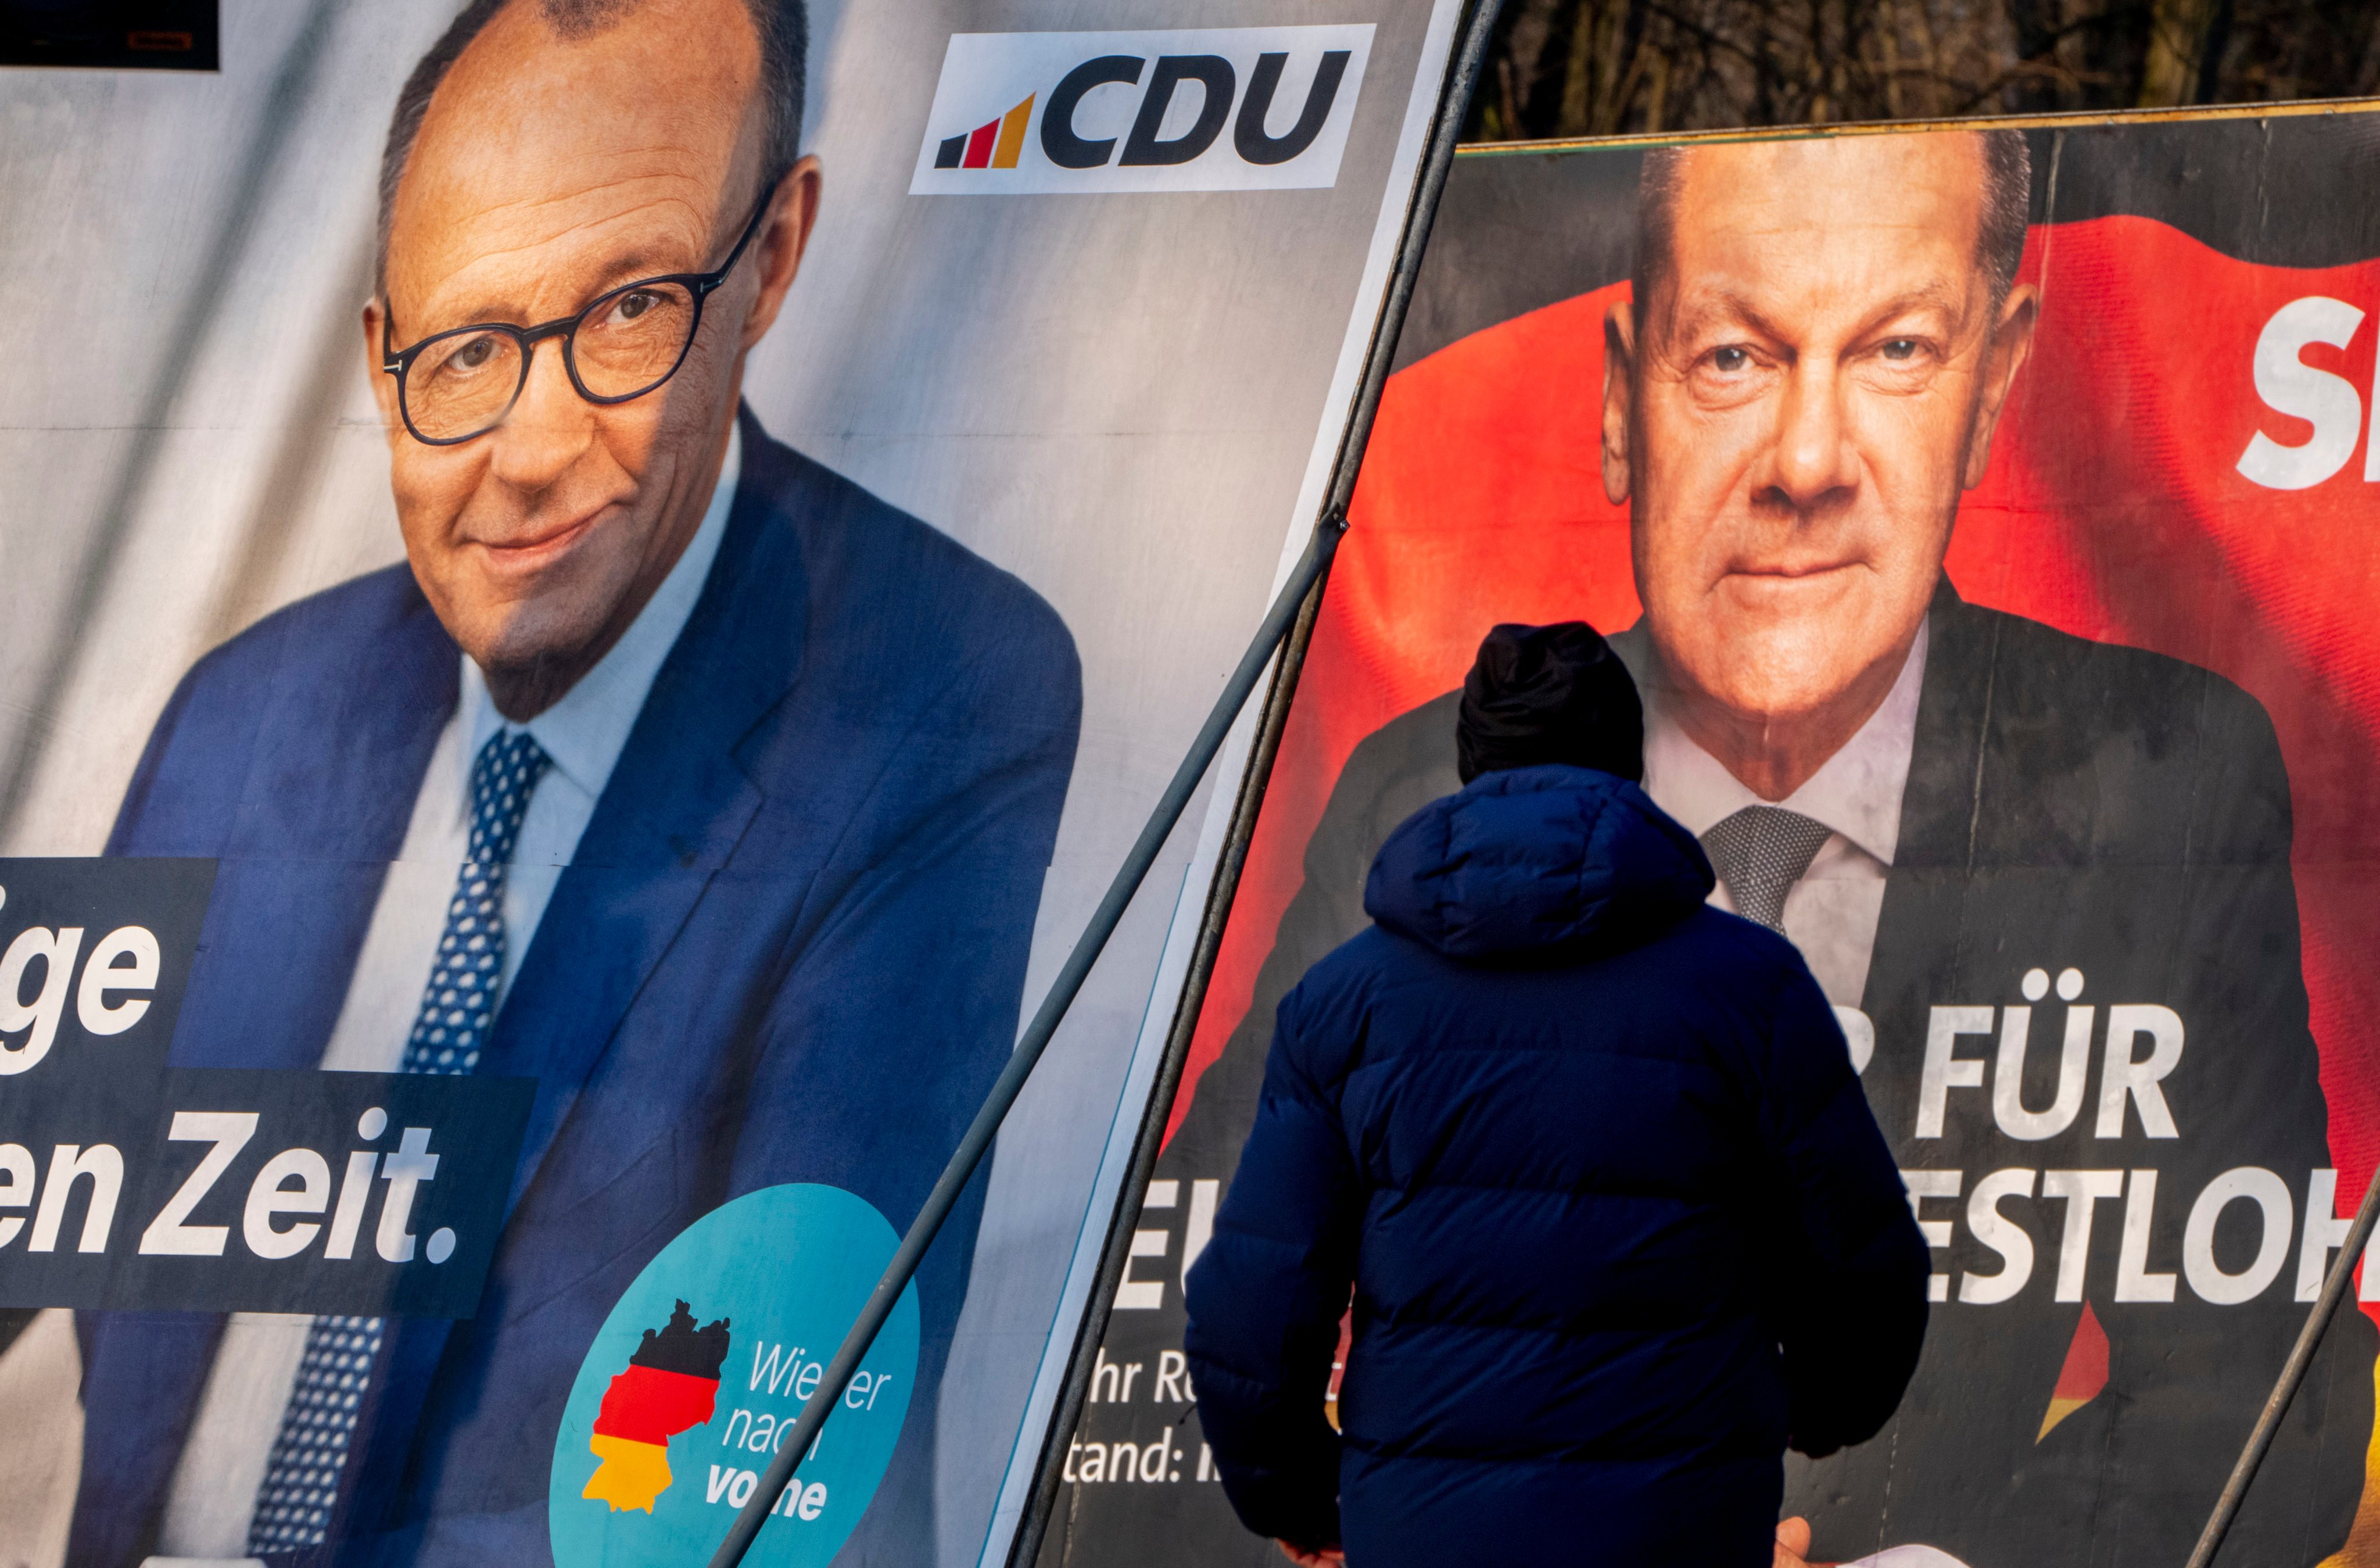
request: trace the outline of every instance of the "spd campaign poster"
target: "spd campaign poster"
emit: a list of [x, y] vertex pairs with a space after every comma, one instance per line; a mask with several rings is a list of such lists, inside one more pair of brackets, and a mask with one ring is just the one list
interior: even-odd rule
[[[2186, 1559], [2259, 1412], [2380, 1155], [2380, 882], [2370, 781], [2380, 760], [2380, 444], [2373, 435], [2380, 226], [2369, 203], [2380, 115], [2352, 108], [1471, 150], [1458, 161], [1308, 656], [1088, 1396], [1046, 1562], [1201, 1564], [1269, 1561], [1222, 1500], [1181, 1353], [1183, 1273], [1207, 1242], [1254, 1111], [1276, 1004], [1307, 967], [1366, 925], [1361, 893], [1374, 852], [1409, 813], [1456, 788], [1455, 692], [1491, 625], [1585, 620], [1611, 636], [1645, 700], [1648, 793], [1698, 836], [1751, 805], [1815, 820], [1779, 921], [1828, 995], [1934, 1259], [1925, 1355], [1895, 1418], [1869, 1443], [1786, 1467], [1784, 1509], [1814, 1525], [1813, 1562], [2165, 1564]], [[2341, 1310], [2250, 1495], [2221, 1561], [2278, 1565], [2380, 1562], [2371, 1307]], [[1774, 1291], [1828, 1294], [1828, 1279], [1748, 1258]], [[1361, 1390], [1366, 1346], [1356, 1333], [1336, 1374]], [[1332, 1410], [1363, 1442], [1361, 1396]]]
[[[1454, 0], [1078, 6], [1029, 0], [224, 0], [215, 70], [0, 69], [0, 264], [40, 302], [0, 318], [0, 1562], [675, 1563], [707, 1558], [754, 1491], [1249, 638], [1325, 495], [1447, 70]], [[753, 1563], [1002, 1563], [1050, 1423], [1041, 1363], [1075, 1341], [1087, 1267], [1075, 1255], [1119, 1201], [1112, 1131], [1145, 1115], [1144, 1016], [1172, 1011], [1159, 964], [1177, 898], [1204, 865], [1188, 831], [1166, 853], [971, 1189], [763, 1526]]]

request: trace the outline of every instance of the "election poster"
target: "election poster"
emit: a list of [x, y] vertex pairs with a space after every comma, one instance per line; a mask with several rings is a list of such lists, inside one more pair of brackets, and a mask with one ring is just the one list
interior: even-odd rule
[[[2380, 759], [2374, 315], [2380, 309], [2380, 220], [2358, 193], [2380, 166], [2380, 114], [2364, 105], [1466, 149], [1452, 176], [1231, 913], [1065, 1465], [1044, 1563], [1259, 1564], [1273, 1551], [1233, 1520], [1201, 1431], [1183, 1347], [1183, 1276], [1208, 1241], [1251, 1121], [1277, 1004], [1309, 966], [1364, 928], [1366, 869], [1400, 821], [1456, 787], [1457, 688], [1491, 626], [1585, 620], [1611, 637], [1645, 701], [1646, 792], [1709, 850], [1722, 906], [1782, 930], [1828, 997], [1933, 1258], [1924, 1358], [1894, 1419], [1870, 1442], [1785, 1466], [1783, 1512], [1812, 1523], [1812, 1562], [2153, 1564], [2185, 1562], [2265, 1401], [2380, 1157], [2380, 882], [2370, 783]], [[2218, 1562], [2303, 1565], [2380, 1562], [2373, 1305], [2332, 1323]], [[1327, 1410], [1348, 1444], [1368, 1444], [1364, 1317], [1383, 1300], [1359, 1267]], [[1730, 856], [1742, 811], [1791, 813], [1794, 861], [1775, 876]], [[1834, 1282], [1790, 1257], [1746, 1256], [1759, 1288], [1826, 1301]], [[1560, 1390], [1487, 1390], [1530, 1410]]]
[[[187, 68], [0, 68], [0, 255], [24, 305], [0, 319], [0, 1563], [680, 1563], [706, 1560], [747, 1504], [1257, 625], [1327, 494], [1447, 76], [1456, 0], [1075, 5], [1050, 0], [223, 0]], [[981, 1171], [759, 1529], [754, 1564], [1004, 1563], [1051, 1417], [1038, 1368], [1075, 1342], [1091, 1266], [1076, 1256], [1121, 1201], [1114, 1129], [1142, 1124], [1174, 906], [1207, 869], [1190, 826], [1167, 848]], [[1228, 796], [1245, 735], [1214, 770]]]

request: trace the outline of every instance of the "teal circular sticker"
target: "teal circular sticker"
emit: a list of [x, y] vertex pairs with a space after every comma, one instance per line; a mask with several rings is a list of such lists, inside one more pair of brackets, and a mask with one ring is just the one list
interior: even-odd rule
[[[686, 1229], [647, 1266], [612, 1310], [577, 1372], [556, 1440], [550, 1482], [550, 1532], [555, 1562], [612, 1568], [674, 1568], [708, 1560], [768, 1467], [898, 1245], [892, 1225], [868, 1202], [838, 1187], [807, 1184], [774, 1186], [733, 1200]], [[908, 1404], [917, 1361], [919, 1318], [914, 1283], [902, 1296], [794, 1479], [779, 1496], [746, 1562], [783, 1568], [827, 1564], [853, 1531], [888, 1467]]]

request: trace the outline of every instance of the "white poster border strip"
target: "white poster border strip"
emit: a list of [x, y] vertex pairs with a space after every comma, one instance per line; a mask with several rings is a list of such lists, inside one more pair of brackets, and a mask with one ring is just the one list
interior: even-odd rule
[[[1031, 1498], [1044, 1450], [1039, 1437], [1054, 1416], [1075, 1343], [1071, 1327], [1083, 1319], [1134, 1151], [1197, 939], [1208, 893], [1222, 852], [1261, 712], [1261, 701], [1244, 706], [1209, 772], [1208, 808], [1183, 880], [1101, 1160], [978, 1562], [978, 1568], [1002, 1568]], [[1464, 0], [1434, 0], [1350, 321], [1269, 590], [1277, 596], [1306, 546], [1330, 485], [1416, 190], [1415, 182], [1446, 80]]]

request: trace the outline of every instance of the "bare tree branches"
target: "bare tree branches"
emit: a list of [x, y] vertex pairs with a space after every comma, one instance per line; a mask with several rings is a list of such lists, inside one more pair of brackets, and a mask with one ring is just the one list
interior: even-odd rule
[[1474, 108], [1472, 136], [1489, 140], [1642, 131], [2339, 96], [2380, 91], [2380, 0], [1510, 0], [1490, 80]]

